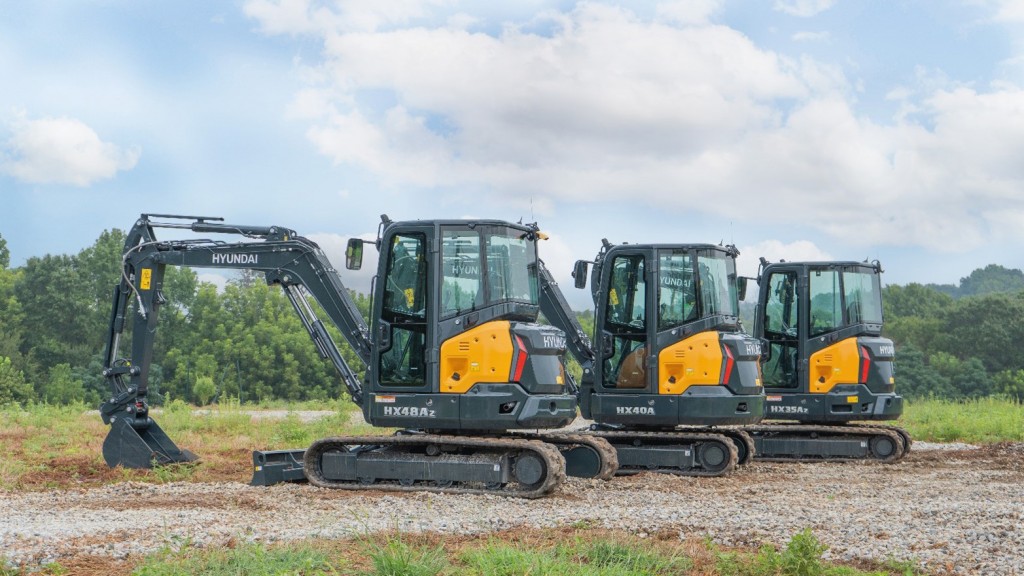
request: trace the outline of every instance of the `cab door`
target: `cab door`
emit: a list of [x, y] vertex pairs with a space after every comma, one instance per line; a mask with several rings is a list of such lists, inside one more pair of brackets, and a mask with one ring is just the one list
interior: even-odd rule
[[647, 255], [637, 250], [610, 253], [608, 263], [602, 272], [602, 285], [607, 287], [602, 295], [597, 319], [601, 332], [601, 351], [599, 385], [605, 392], [626, 393], [649, 393], [656, 375], [650, 374], [649, 361], [650, 330], [647, 313], [650, 308], [652, 295], [648, 289], [650, 274]]
[[806, 382], [806, 362], [801, 361], [805, 356], [801, 353], [804, 345], [801, 335], [808, 333], [802, 325], [806, 313], [801, 298], [800, 275], [798, 269], [773, 269], [767, 276], [766, 284], [761, 287], [762, 293], [759, 323], [764, 328], [760, 331], [767, 342], [767, 358], [763, 366], [763, 382], [766, 393], [776, 392], [795, 392], [801, 389], [801, 383]]
[[389, 392], [430, 392], [436, 376], [429, 369], [432, 332], [429, 328], [434, 321], [430, 299], [430, 260], [428, 256], [430, 228], [397, 230], [385, 235], [382, 241], [383, 252], [380, 259], [374, 303], [375, 317], [373, 335], [375, 345], [370, 369], [376, 371], [376, 377], [370, 379], [374, 390]]

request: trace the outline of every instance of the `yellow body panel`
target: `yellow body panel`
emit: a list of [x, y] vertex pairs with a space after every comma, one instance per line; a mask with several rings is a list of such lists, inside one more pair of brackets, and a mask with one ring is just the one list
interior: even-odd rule
[[659, 353], [659, 394], [668, 395], [679, 395], [692, 385], [720, 385], [723, 356], [717, 331], [700, 333], [666, 348]]
[[466, 392], [476, 384], [482, 382], [508, 382], [510, 376], [514, 347], [508, 321], [494, 321], [478, 326], [448, 340], [442, 344], [440, 354], [440, 392], [445, 393], [460, 394]]
[[849, 338], [830, 346], [811, 355], [809, 365], [809, 392], [822, 394], [830, 392], [836, 384], [853, 384], [858, 382], [860, 365], [860, 357], [856, 338]]

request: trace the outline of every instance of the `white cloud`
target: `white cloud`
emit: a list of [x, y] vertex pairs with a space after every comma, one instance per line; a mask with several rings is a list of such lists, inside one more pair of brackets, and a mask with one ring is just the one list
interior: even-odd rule
[[[770, 263], [785, 261], [793, 262], [808, 261], [827, 261], [835, 259], [832, 255], [818, 247], [814, 242], [807, 240], [801, 240], [788, 243], [773, 239], [759, 242], [753, 245], [739, 247], [740, 254], [737, 258], [737, 269], [740, 276], [756, 277], [757, 275], [760, 258], [764, 258]], [[840, 255], [838, 259], [849, 260], [856, 259], [851, 256]]]
[[829, 32], [825, 31], [812, 32], [810, 31], [801, 31], [792, 35], [792, 39], [797, 42], [821, 42], [829, 40], [831, 36]]
[[665, 2], [658, 4], [656, 10], [659, 17], [666, 21], [681, 24], [698, 24], [707, 22], [711, 17], [722, 8], [725, 0], [686, 0], [682, 1]]
[[10, 123], [11, 136], [0, 149], [0, 171], [24, 182], [69, 184], [85, 187], [96, 181], [114, 177], [118, 171], [130, 170], [135, 166], [141, 154], [140, 148], [122, 148], [114, 144], [102, 141], [94, 130], [80, 121], [68, 118], [45, 118], [37, 120], [28, 120], [22, 115]]
[[[451, 0], [375, 0], [369, 3], [362, 0], [337, 0], [333, 2], [325, 2], [314, 0], [250, 0], [243, 6], [246, 15], [259, 21], [263, 32], [269, 34], [287, 34], [296, 35], [315, 34], [333, 30], [372, 32], [382, 27], [407, 24], [430, 14], [431, 8], [452, 4]], [[455, 20], [464, 22], [464, 17]]]
[[811, 17], [829, 9], [834, 5], [836, 0], [775, 0], [774, 9], [794, 16], [803, 17]]
[[992, 0], [996, 10], [995, 19], [998, 21], [1016, 23], [1024, 23], [1024, 3], [1020, 0]]
[[364, 233], [356, 236], [364, 240], [364, 251], [362, 265], [359, 270], [348, 270], [345, 266], [345, 256], [347, 244], [350, 236], [324, 232], [310, 234], [306, 237], [318, 244], [338, 273], [344, 285], [348, 288], [364, 294], [370, 294], [371, 281], [377, 270], [378, 262], [378, 253], [375, 246], [376, 233]]
[[205, 283], [212, 284], [216, 288], [217, 292], [222, 293], [227, 285], [230, 279], [237, 277], [237, 274], [231, 275], [229, 279], [230, 272], [226, 273], [223, 271], [214, 271], [203, 269], [197, 269], [202, 271], [197, 273], [197, 281], [200, 283]]
[[[495, 211], [536, 209], [547, 222], [563, 208], [627, 202], [671, 213], [727, 218], [742, 226], [771, 222], [780, 227], [802, 226], [852, 246], [929, 246], [941, 251], [970, 250], [995, 237], [1024, 239], [1024, 233], [987, 206], [1024, 211], [1024, 196], [1013, 195], [1024, 183], [1024, 165], [1012, 158], [1024, 145], [1024, 93], [1011, 85], [971, 88], [956, 86], [939, 71], [919, 71], [915, 87], [893, 86], [889, 94], [901, 108], [892, 122], [880, 123], [857, 112], [857, 89], [846, 77], [842, 65], [806, 57], [789, 58], [759, 47], [743, 33], [708, 21], [718, 4], [709, 1], [685, 13], [678, 4], [662, 5], [650, 21], [620, 7], [584, 2], [568, 12], [543, 12], [521, 27], [508, 22], [496, 36], [450, 26], [440, 17], [437, 26], [394, 27], [373, 32], [338, 24], [319, 30], [325, 51], [291, 106], [292, 116], [311, 123], [307, 134], [318, 150], [338, 163], [355, 165], [373, 173], [385, 185], [443, 190], [441, 203], [471, 206], [486, 203]], [[830, 8], [831, 2], [779, 2], [777, 9], [807, 15]], [[267, 31], [284, 25], [260, 20]], [[386, 19], [392, 25], [404, 21], [394, 14]], [[406, 10], [407, 22], [423, 14]]]

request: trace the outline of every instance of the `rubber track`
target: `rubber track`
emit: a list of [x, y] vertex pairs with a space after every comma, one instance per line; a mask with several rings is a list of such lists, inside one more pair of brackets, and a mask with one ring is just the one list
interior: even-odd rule
[[[778, 425], [760, 425], [744, 427], [744, 430], [754, 435], [758, 432], [779, 433], [805, 437], [813, 434], [850, 439], [860, 437], [870, 440], [871, 436], [888, 436], [897, 448], [893, 455], [885, 458], [880, 458], [817, 457], [813, 455], [793, 457], [777, 457], [757, 456], [757, 460], [775, 462], [812, 461], [844, 462], [849, 461], [863, 461], [868, 460], [884, 463], [895, 463], [906, 455], [904, 436], [895, 431], [896, 427], [886, 426], [866, 426], [862, 425], [846, 426], [824, 425], [776, 424]], [[909, 442], [909, 434], [905, 437]]]
[[729, 453], [729, 462], [722, 470], [710, 471], [700, 468], [693, 468], [686, 470], [675, 468], [624, 468], [620, 466], [616, 474], [621, 476], [635, 474], [643, 472], [653, 472], [696, 477], [712, 477], [725, 476], [734, 470], [738, 461], [738, 454], [734, 443], [727, 435], [716, 433], [696, 433], [684, 431], [649, 432], [633, 431], [595, 430], [585, 434], [603, 438], [609, 441], [620, 441], [630, 442], [636, 439], [643, 441], [656, 441], [670, 443], [697, 444], [710, 441], [719, 442], [725, 445]]
[[[540, 441], [525, 439], [417, 434], [413, 435], [379, 436], [344, 436], [324, 438], [316, 441], [306, 450], [304, 460], [304, 472], [310, 483], [316, 486], [333, 489], [362, 490], [368, 489], [401, 492], [426, 492], [468, 494], [487, 494], [534, 499], [545, 496], [564, 482], [566, 477], [564, 459], [555, 446]], [[493, 488], [460, 486], [457, 481], [450, 486], [446, 487], [422, 483], [404, 487], [396, 480], [383, 480], [368, 484], [358, 481], [329, 480], [323, 477], [319, 463], [321, 455], [332, 450], [352, 446], [373, 447], [396, 446], [421, 446], [431, 444], [460, 448], [477, 448], [489, 451], [499, 450], [511, 453], [530, 451], [538, 455], [544, 461], [547, 474], [538, 487], [523, 491], [516, 482]]]
[[870, 427], [893, 431], [901, 438], [903, 446], [903, 455], [899, 458], [901, 459], [910, 453], [913, 441], [909, 433], [904, 429], [900, 427], [889, 425], [871, 425]]
[[601, 460], [600, 472], [592, 478], [602, 480], [609, 480], [615, 476], [619, 466], [616, 449], [606, 440], [590, 434], [546, 433], [522, 433], [516, 432], [515, 435], [537, 440], [561, 447], [565, 446], [584, 445], [596, 451]]
[[684, 427], [677, 427], [676, 430], [697, 433], [704, 432], [708, 432], [720, 434], [727, 436], [736, 444], [742, 443], [746, 449], [746, 454], [743, 458], [739, 453], [739, 449], [737, 448], [738, 457], [737, 461], [737, 465], [741, 466], [749, 464], [754, 458], [756, 451], [756, 447], [753, 438], [743, 429], [739, 427], [718, 427], [711, 429], [704, 427]]

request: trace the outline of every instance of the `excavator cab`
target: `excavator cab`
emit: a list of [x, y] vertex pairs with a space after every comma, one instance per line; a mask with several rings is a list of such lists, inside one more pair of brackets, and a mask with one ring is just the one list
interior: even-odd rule
[[585, 386], [584, 407], [599, 422], [670, 428], [681, 424], [698, 425], [746, 424], [760, 420], [763, 401], [758, 363], [759, 342], [739, 332], [734, 248], [711, 245], [627, 245], [609, 247], [600, 256], [593, 273], [593, 291], [602, 355], [595, 364], [594, 386]]
[[760, 274], [760, 293], [754, 332], [765, 341], [763, 373], [766, 393], [768, 397], [766, 417], [824, 423], [863, 420], [894, 420], [902, 413], [903, 401], [894, 391], [894, 344], [882, 335], [881, 268], [878, 263], [835, 262], [805, 263], [783, 262], [765, 265]]
[[566, 387], [562, 357], [565, 347], [564, 334], [556, 328], [535, 324], [539, 311], [537, 287], [537, 231], [529, 227], [494, 221], [416, 221], [386, 224], [378, 241], [381, 249], [370, 330], [373, 345], [367, 368], [367, 400], [363, 405], [364, 417], [373, 425], [392, 427], [414, 427], [441, 430], [496, 430], [557, 427], [570, 423], [576, 416], [576, 400]]
[[[764, 423], [746, 429], [754, 439], [759, 460], [874, 460], [893, 463], [909, 452], [912, 440], [904, 429], [875, 422], [898, 419], [903, 410], [903, 399], [895, 391], [893, 341], [880, 335], [883, 326], [880, 277], [882, 270], [879, 262], [789, 262], [769, 263], [762, 258], [758, 277], [759, 291], [753, 334], [763, 341], [763, 370], [766, 398]], [[871, 422], [860, 426], [845, 425], [860, 422]]]
[[759, 373], [760, 342], [740, 331], [734, 247], [702, 244], [612, 244], [605, 241], [594, 262], [578, 261], [573, 270], [576, 288], [585, 288], [589, 264], [593, 264], [591, 292], [595, 303], [595, 346], [584, 332], [547, 270], [542, 268], [542, 312], [568, 335], [568, 349], [583, 367], [579, 388], [581, 414], [594, 421], [590, 434], [606, 439], [616, 449], [620, 474], [652, 471], [691, 476], [716, 476], [726, 474], [753, 456], [753, 439], [737, 428], [708, 428], [717, 425], [743, 425], [761, 420], [764, 400]]

